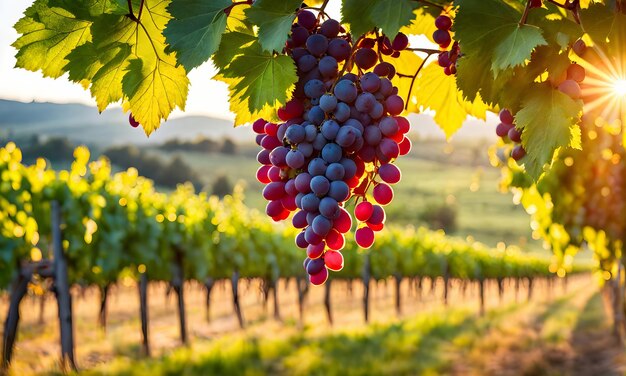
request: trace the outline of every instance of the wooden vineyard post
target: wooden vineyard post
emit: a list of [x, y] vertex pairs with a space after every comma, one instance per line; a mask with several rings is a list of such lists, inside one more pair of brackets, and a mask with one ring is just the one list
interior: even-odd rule
[[211, 293], [214, 286], [215, 281], [210, 277], [207, 277], [206, 282], [205, 280], [206, 294], [206, 318], [207, 322], [210, 322], [210, 303]]
[[479, 301], [480, 299], [479, 305], [480, 303], [479, 312], [480, 316], [483, 316], [485, 313], [485, 281], [483, 277], [479, 277]]
[[272, 281], [273, 302], [274, 306], [274, 319], [279, 321], [281, 320], [279, 308], [278, 291], [278, 282], [277, 278], [273, 278]]
[[148, 317], [147, 290], [148, 282], [147, 274], [145, 272], [140, 274], [139, 286], [140, 310], [141, 327], [142, 335], [142, 351], [145, 356], [150, 356], [149, 336]]
[[527, 301], [531, 301], [533, 293], [533, 279], [532, 277], [528, 277], [528, 286]]
[[498, 294], [498, 298], [499, 304], [502, 304], [504, 293], [504, 280], [502, 277], [498, 277], [497, 280]]
[[74, 354], [74, 342], [72, 318], [72, 305], [68, 279], [67, 265], [62, 246], [61, 215], [61, 209], [58, 201], [52, 201], [51, 205], [51, 209], [52, 218], [51, 222], [52, 226], [52, 243], [54, 262], [55, 291], [57, 296], [61, 336], [61, 341], [62, 363], [65, 368], [67, 362], [72, 369], [76, 369]]
[[328, 279], [325, 284], [325, 288], [324, 303], [327, 315], [328, 322], [329, 322], [332, 327], [333, 324], [333, 319], [331, 307], [331, 301], [330, 297], [331, 289], [331, 284], [332, 280]]
[[367, 323], [369, 319], [369, 301], [370, 279], [370, 261], [369, 254], [365, 254], [365, 260], [363, 270], [362, 280], [364, 287], [363, 299], [364, 319]]
[[27, 292], [28, 284], [32, 277], [32, 272], [29, 270], [20, 269], [11, 288], [10, 301], [9, 308], [4, 327], [3, 336], [2, 366], [0, 370], [4, 372], [8, 369], [12, 358], [12, 354], [15, 342], [20, 317], [19, 306], [23, 298]]
[[108, 297], [110, 288], [110, 284], [107, 283], [105, 286], [99, 286], [101, 297], [101, 301], [99, 314], [98, 318], [99, 324], [104, 331], [106, 331], [107, 317], [107, 309]]
[[175, 254], [175, 259], [174, 274], [172, 284], [174, 290], [177, 296], [180, 331], [180, 335], [182, 344], [187, 345], [188, 343], [188, 335], [187, 331], [185, 307], [184, 296], [184, 276], [182, 256], [182, 251], [177, 247], [174, 248]]
[[396, 313], [398, 316], [401, 315], [401, 287], [402, 277], [399, 273], [394, 275], [395, 283], [395, 303]]
[[444, 305], [446, 306], [448, 305], [449, 285], [450, 281], [449, 270], [449, 265], [446, 259], [445, 261], [444, 259], [443, 274], [444, 290], [443, 295]]
[[233, 297], [233, 302], [235, 311], [239, 324], [242, 329], [244, 328], [244, 322], [243, 315], [240, 304], [239, 299], [238, 287], [239, 277], [239, 271], [234, 271], [232, 275], [231, 282], [232, 291]]
[[519, 299], [520, 280], [520, 279], [521, 278], [517, 277], [515, 279], [514, 291], [515, 289], [515, 303], [518, 303]]

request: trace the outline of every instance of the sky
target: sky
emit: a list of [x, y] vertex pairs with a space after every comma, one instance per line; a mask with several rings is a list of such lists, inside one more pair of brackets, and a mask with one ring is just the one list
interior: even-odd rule
[[[22, 69], [16, 69], [14, 56], [16, 51], [11, 45], [19, 36], [12, 27], [21, 17], [24, 11], [34, 1], [30, 0], [0, 0], [0, 99], [8, 99], [26, 102], [35, 101], [42, 102], [46, 101], [60, 103], [81, 103], [95, 106], [95, 101], [91, 98], [90, 94], [79, 85], [68, 81], [67, 75], [56, 79], [44, 78], [40, 72], [32, 72]], [[189, 77], [191, 83], [185, 112], [176, 111], [170, 116], [174, 118], [186, 115], [204, 115], [226, 119], [234, 119], [234, 115], [229, 110], [227, 85], [211, 79], [216, 72], [210, 61], [190, 72]], [[335, 5], [330, 7], [326, 10], [332, 15], [338, 15], [337, 1]]]

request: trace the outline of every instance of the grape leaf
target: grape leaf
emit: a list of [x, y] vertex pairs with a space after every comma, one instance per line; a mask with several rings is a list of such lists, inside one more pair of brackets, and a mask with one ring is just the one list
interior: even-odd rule
[[301, 0], [257, 0], [254, 5], [245, 11], [245, 13], [249, 20], [258, 26], [258, 38], [263, 50], [271, 52], [274, 51], [282, 51], [296, 15], [296, 11], [301, 4]]
[[341, 9], [342, 15], [342, 23], [350, 25], [350, 31], [354, 38], [355, 39], [364, 34], [374, 29], [377, 25], [370, 17], [372, 10], [376, 4], [376, 0], [343, 0]]
[[237, 78], [241, 80], [232, 86], [231, 97], [239, 97], [242, 101], [247, 99], [249, 112], [253, 112], [261, 110], [267, 105], [274, 107], [287, 101], [288, 94], [297, 80], [295, 64], [290, 57], [282, 55], [275, 56], [271, 53], [264, 51], [257, 41], [242, 50], [242, 54], [236, 57], [223, 72], [224, 78]]
[[419, 8], [413, 11], [413, 19], [410, 24], [401, 28], [400, 31], [406, 34], [413, 35], [424, 35], [432, 41], [432, 35], [437, 29], [435, 25], [435, 17], [423, 8]]
[[593, 4], [587, 9], [580, 10], [580, 17], [581, 25], [587, 34], [597, 43], [601, 43], [605, 41], [613, 28], [620, 25], [616, 25], [616, 13], [608, 6], [604, 4]]
[[582, 101], [574, 100], [554, 88], [547, 83], [536, 83], [528, 93], [521, 109], [515, 116], [517, 127], [522, 130], [522, 143], [528, 154], [523, 160], [526, 171], [533, 179], [538, 180], [543, 172], [544, 165], [551, 162], [555, 151], [561, 147], [580, 147], [580, 130], [576, 131], [577, 123], [582, 111]]
[[416, 1], [406, 0], [378, 0], [371, 10], [370, 19], [391, 39], [393, 39], [400, 29], [401, 27], [410, 25], [414, 16], [412, 11], [417, 8], [418, 4]]
[[232, 32], [228, 32], [223, 35], [218, 49], [213, 56], [213, 61], [217, 68], [222, 69], [228, 66], [234, 58], [236, 56], [240, 53], [242, 48], [250, 44], [256, 39], [254, 35], [241, 31], [234, 31]]
[[165, 52], [166, 43], [162, 31], [170, 18], [166, 8], [170, 1], [145, 0], [140, 23], [133, 21], [130, 17], [114, 14], [107, 14], [97, 18], [92, 26], [93, 42], [99, 54], [99, 60], [104, 64], [94, 76], [90, 90], [96, 99], [100, 112], [110, 103], [123, 99], [126, 108], [130, 109], [134, 117], [143, 127], [147, 136], [159, 127], [161, 120], [166, 119], [173, 109], [177, 107], [184, 108], [187, 94], [189, 81], [183, 66], [177, 66], [176, 55]]
[[225, 9], [233, 4], [231, 0], [215, 0], [211, 1], [193, 0], [172, 0], [167, 9], [173, 18], [167, 24], [163, 33], [169, 46], [165, 49], [167, 53], [175, 51], [179, 62], [189, 71], [208, 60], [218, 47], [226, 26], [227, 15]]
[[467, 102], [463, 99], [463, 95], [457, 88], [454, 77], [445, 75], [442, 68], [436, 64], [430, 64], [423, 69], [416, 83], [417, 88], [412, 89], [416, 91], [417, 106], [428, 108], [436, 112], [434, 118], [449, 139], [462, 125], [468, 115], [471, 115], [485, 120], [488, 107], [481, 101], [480, 97], [476, 97], [473, 102]]
[[32, 71], [41, 71], [45, 77], [58, 78], [66, 72], [62, 69], [68, 62], [65, 58], [73, 49], [89, 40], [91, 22], [76, 18], [72, 13], [65, 9], [57, 7], [50, 7], [47, 0], [38, 0], [25, 11], [25, 16], [16, 23], [14, 27], [21, 36], [11, 45], [18, 50], [16, 57], [16, 66]]
[[91, 83], [93, 77], [103, 65], [99, 58], [99, 53], [91, 41], [75, 48], [75, 49], [66, 56], [68, 63], [64, 66], [63, 70], [69, 72], [69, 80], [80, 83], [86, 90]]
[[542, 36], [541, 29], [535, 26], [514, 24], [512, 25], [507, 25], [505, 30], [501, 30], [506, 36], [495, 49], [491, 67], [495, 75], [502, 70], [512, 67], [523, 65], [531, 56], [532, 51], [538, 46], [548, 44]]

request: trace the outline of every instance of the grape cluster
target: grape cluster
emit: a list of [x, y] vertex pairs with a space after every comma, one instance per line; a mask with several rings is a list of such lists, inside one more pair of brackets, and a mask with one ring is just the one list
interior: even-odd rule
[[[440, 15], [435, 20], [435, 25], [437, 29], [433, 34], [433, 40], [444, 50], [448, 48], [452, 42], [450, 31], [452, 24], [451, 18], [445, 15]], [[444, 68], [444, 73], [447, 75], [452, 75], [456, 74], [456, 63], [460, 53], [460, 48], [458, 43], [456, 40], [450, 49], [439, 53], [438, 58], [438, 64]]]
[[[370, 248], [374, 242], [374, 232], [382, 230], [385, 220], [384, 205], [390, 203], [393, 197], [392, 185], [400, 181], [401, 172], [393, 163], [396, 158], [409, 152], [412, 143], [405, 135], [410, 129], [409, 120], [400, 116], [405, 104], [390, 79], [396, 74], [393, 65], [382, 61], [375, 48], [382, 54], [392, 56], [408, 46], [408, 37], [400, 33], [391, 41], [384, 35], [377, 38], [362, 38], [354, 45], [350, 37], [336, 20], [330, 19], [320, 23], [314, 13], [301, 9], [292, 28], [285, 50], [297, 65], [298, 79], [290, 101], [276, 112], [282, 123], [277, 124], [260, 119], [253, 123], [253, 129], [257, 134], [257, 143], [263, 148], [256, 157], [261, 165], [257, 172], [257, 179], [265, 185], [263, 196], [269, 201], [265, 213], [276, 221], [286, 219], [293, 211], [292, 224], [301, 231], [296, 238], [296, 245], [308, 253], [303, 265], [312, 283], [318, 285], [324, 283], [328, 277], [328, 270], [339, 271], [343, 266], [343, 257], [340, 251], [345, 245], [345, 234], [353, 228], [352, 217], [345, 207], [348, 200], [354, 199], [357, 221], [355, 239], [359, 247]], [[367, 198], [371, 187], [373, 202]]]
[[506, 142], [509, 140], [515, 144], [511, 152], [511, 156], [516, 162], [523, 158], [527, 153], [521, 143], [521, 139], [522, 131], [517, 129], [514, 123], [514, 117], [508, 109], [502, 109], [499, 114], [500, 123], [496, 126], [496, 134]]
[[557, 87], [559, 91], [569, 96], [573, 99], [580, 99], [582, 96], [582, 91], [580, 85], [584, 80], [586, 75], [585, 69], [581, 66], [575, 63], [571, 63], [568, 67], [562, 76], [560, 82]]

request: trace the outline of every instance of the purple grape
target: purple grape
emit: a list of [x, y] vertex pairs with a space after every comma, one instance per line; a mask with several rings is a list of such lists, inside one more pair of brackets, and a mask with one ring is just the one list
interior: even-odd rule
[[329, 181], [326, 177], [319, 175], [318, 176], [314, 176], [311, 180], [310, 184], [311, 190], [316, 196], [321, 197], [325, 196], [330, 188], [330, 183]]
[[291, 38], [294, 46], [298, 47], [303, 46], [306, 42], [306, 41], [309, 36], [309, 31], [305, 28], [300, 26], [296, 26], [291, 29], [293, 30], [292, 31]]
[[318, 211], [320, 203], [320, 199], [313, 193], [308, 193], [303, 197], [301, 201], [302, 209], [303, 210], [310, 212], [314, 212]]
[[331, 182], [329, 191], [328, 196], [334, 199], [339, 202], [345, 201], [349, 196], [350, 189], [348, 185], [344, 181], [335, 181]]
[[317, 25], [317, 17], [311, 12], [306, 10], [302, 10], [298, 13], [297, 20], [298, 24], [308, 30], [313, 30]]
[[262, 149], [257, 155], [257, 160], [260, 164], [265, 165], [270, 165], [271, 163], [269, 156], [270, 155], [270, 151], [266, 149]]
[[362, 90], [367, 92], [372, 93], [376, 92], [380, 87], [380, 83], [381, 81], [378, 75], [374, 73], [370, 72], [369, 72], [364, 75], [360, 78], [360, 83]]
[[342, 122], [346, 121], [350, 116], [350, 108], [346, 103], [340, 102], [338, 102], [334, 112], [334, 116], [337, 121]]
[[327, 167], [327, 163], [321, 158], [317, 157], [319, 158], [315, 158], [309, 162], [308, 169], [308, 173], [312, 176], [324, 175]]
[[303, 172], [303, 173], [298, 174], [294, 180], [295, 182], [295, 186], [298, 191], [302, 193], [308, 193], [311, 191], [310, 188], [310, 182], [312, 178], [312, 176], [308, 173], [307, 172]]
[[315, 79], [314, 79], [307, 82], [304, 87], [305, 95], [309, 98], [318, 98], [324, 94], [325, 92], [325, 87], [323, 82], [319, 80]]
[[399, 129], [397, 121], [392, 117], [385, 117], [379, 121], [379, 127], [383, 135], [387, 136], [391, 136], [396, 134], [397, 133]]
[[325, 114], [323, 110], [318, 106], [313, 106], [309, 111], [307, 114], [308, 116], [308, 120], [312, 123], [316, 125], [320, 125], [323, 121], [325, 118]]
[[359, 112], [364, 113], [369, 113], [377, 102], [373, 94], [366, 92], [362, 92], [357, 98], [355, 102], [355, 107]]
[[329, 43], [327, 38], [323, 35], [319, 34], [314, 34], [308, 37], [306, 42], [306, 46], [310, 53], [315, 56], [319, 57], [323, 56], [328, 48]]
[[330, 56], [326, 56], [321, 58], [318, 64], [318, 68], [323, 77], [328, 78], [332, 78], [336, 76], [338, 72], [338, 64], [336, 59]]
[[312, 144], [304, 142], [299, 144], [298, 143], [297, 150], [298, 150], [303, 154], [305, 158], [310, 158], [313, 153], [314, 150]]
[[304, 73], [310, 72], [311, 71], [316, 67], [318, 63], [316, 58], [313, 56], [309, 54], [308, 54], [301, 57], [297, 60], [297, 66], [300, 71]]
[[342, 148], [338, 145], [334, 143], [328, 143], [323, 147], [321, 154], [323, 160], [330, 163], [338, 162], [342, 157]]
[[274, 166], [281, 167], [285, 167], [287, 166], [286, 161], [286, 157], [289, 150], [288, 148], [282, 146], [278, 146], [280, 147], [277, 147], [271, 152], [269, 157], [271, 162]]
[[348, 158], [342, 158], [339, 163], [341, 163], [344, 168], [345, 174], [344, 179], [350, 179], [356, 175], [357, 170], [357, 166], [355, 162], [352, 159]]
[[369, 115], [371, 118], [372, 119], [379, 119], [384, 113], [384, 106], [380, 103], [377, 100], [374, 105], [372, 109], [369, 113]]
[[325, 263], [322, 257], [316, 259], [310, 260], [306, 266], [306, 270], [309, 275], [314, 275], [321, 272], [325, 267]]
[[312, 227], [308, 226], [305, 230], [305, 239], [309, 244], [314, 245], [321, 243], [323, 239], [324, 238], [320, 236], [313, 231]]
[[363, 136], [367, 144], [373, 146], [377, 146], [380, 142], [382, 139], [382, 133], [379, 127], [375, 126], [376, 125], [373, 125], [366, 127]]
[[[295, 241], [297, 247], [304, 249], [306, 249], [309, 245], [305, 238], [305, 234], [304, 230], [298, 234]], [[306, 267], [306, 259], [305, 261], [305, 269]]]
[[322, 215], [317, 215], [313, 221], [311, 225], [312, 230], [318, 235], [322, 237], [325, 237], [330, 231], [332, 227], [332, 221]]
[[338, 145], [342, 147], [347, 148], [355, 142], [357, 138], [361, 136], [359, 131], [353, 127], [348, 125], [344, 125], [344, 126], [340, 128], [339, 132], [338, 132], [335, 140]]
[[298, 169], [305, 165], [305, 158], [303, 154], [298, 150], [292, 150], [287, 153], [286, 160], [286, 165], [294, 169]]
[[343, 179], [345, 175], [345, 170], [342, 164], [335, 162], [337, 163], [331, 163], [327, 168], [325, 175], [328, 180], [332, 182], [333, 181], [337, 181]]
[[285, 136], [288, 142], [292, 144], [298, 144], [304, 141], [306, 136], [306, 134], [305, 129], [301, 126], [296, 124], [289, 127], [287, 129], [285, 133]]
[[342, 80], [337, 83], [334, 89], [334, 93], [337, 98], [338, 99], [346, 103], [351, 103], [357, 98], [358, 92], [356, 87], [352, 81], [346, 80]]
[[322, 23], [322, 24], [320, 28], [320, 33], [327, 37], [328, 38], [333, 38], [337, 36], [340, 31], [340, 26], [339, 22], [333, 19], [329, 19]]
[[326, 120], [322, 125], [321, 130], [321, 134], [328, 140], [334, 140], [337, 135], [340, 129], [339, 125], [336, 121], [331, 119], [332, 120]]
[[335, 38], [330, 41], [327, 49], [328, 55], [332, 56], [339, 62], [343, 61], [350, 57], [351, 48], [349, 43], [345, 40], [340, 38]]
[[320, 99], [319, 107], [324, 111], [328, 113], [333, 111], [336, 109], [337, 105], [337, 99], [334, 95], [330, 94], [324, 94]]
[[335, 219], [340, 213], [340, 208], [337, 201], [330, 197], [324, 197], [319, 204], [319, 212], [326, 217], [331, 219]]
[[301, 229], [306, 227], [307, 226], [306, 217], [306, 212], [304, 211], [299, 211], [293, 216], [292, 221], [292, 223], [295, 228]]
[[310, 143], [314, 141], [318, 133], [317, 128], [315, 125], [311, 124], [307, 124], [304, 128], [306, 133], [305, 137], [305, 141]]
[[281, 199], [286, 193], [284, 188], [285, 184], [281, 182], [271, 182], [265, 186], [262, 193], [264, 198], [269, 201]]

